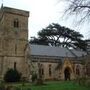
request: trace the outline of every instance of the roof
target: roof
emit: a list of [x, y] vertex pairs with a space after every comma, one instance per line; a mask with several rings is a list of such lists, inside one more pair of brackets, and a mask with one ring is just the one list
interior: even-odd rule
[[86, 53], [82, 51], [78, 51], [73, 49], [69, 49], [65, 48], [52, 46], [51, 48], [51, 46], [37, 45], [31, 45], [30, 43], [31, 55], [45, 56], [49, 56], [58, 57], [67, 57], [65, 56], [72, 57], [76, 57], [74, 56], [80, 57], [84, 55], [86, 55]]

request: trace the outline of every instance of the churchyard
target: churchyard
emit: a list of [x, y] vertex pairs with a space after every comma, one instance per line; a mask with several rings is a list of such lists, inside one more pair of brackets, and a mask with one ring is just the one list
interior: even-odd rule
[[0, 89], [1, 90], [90, 90], [90, 86], [86, 85], [79, 85], [77, 82], [73, 81], [47, 81], [46, 83], [45, 81], [43, 85], [37, 85], [30, 83], [6, 83], [5, 86], [9, 88], [6, 89]]

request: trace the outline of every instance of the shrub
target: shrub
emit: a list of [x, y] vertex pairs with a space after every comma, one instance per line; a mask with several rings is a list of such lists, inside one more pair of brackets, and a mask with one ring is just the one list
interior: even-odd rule
[[35, 82], [37, 79], [37, 74], [35, 73], [33, 74], [32, 75], [32, 82]]
[[5, 85], [3, 81], [0, 81], [0, 90], [5, 90]]
[[9, 69], [4, 76], [4, 80], [7, 82], [19, 82], [21, 78], [21, 74], [15, 69]]

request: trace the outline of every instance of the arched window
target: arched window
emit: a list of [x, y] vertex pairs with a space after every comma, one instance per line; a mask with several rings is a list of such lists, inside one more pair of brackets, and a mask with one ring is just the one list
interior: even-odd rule
[[18, 28], [19, 27], [19, 23], [18, 19], [14, 19], [14, 22], [13, 23], [15, 28]]
[[42, 63], [41, 66], [41, 74], [44, 75], [44, 67]]
[[38, 63], [39, 72], [39, 76], [41, 79], [44, 74], [44, 68], [43, 64]]
[[78, 64], [76, 67], [76, 75], [80, 75], [80, 66]]

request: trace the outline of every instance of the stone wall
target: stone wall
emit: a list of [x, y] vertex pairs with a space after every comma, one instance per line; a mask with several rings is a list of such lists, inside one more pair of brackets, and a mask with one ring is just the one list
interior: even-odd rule
[[[73, 59], [69, 58], [64, 58], [62, 64], [58, 63], [60, 62], [55, 62], [55, 60], [53, 60], [53, 56], [51, 60], [49, 59], [46, 60], [46, 63], [44, 59], [44, 63], [43, 60], [39, 58], [40, 59], [34, 60], [35, 58], [34, 59], [32, 55], [31, 61], [32, 59], [31, 69], [30, 67], [31, 71], [32, 72], [33, 72], [37, 74], [38, 75], [39, 68], [38, 64], [42, 65], [44, 73], [42, 76], [44, 80], [64, 80], [65, 78], [65, 73], [64, 73], [66, 68], [69, 68], [70, 74], [70, 79], [72, 80], [76, 78], [78, 77], [76, 76], [82, 77], [83, 73], [83, 66], [84, 65], [80, 64], [80, 60], [78, 64], [78, 61], [77, 63], [73, 62]], [[49, 65], [51, 65], [51, 75], [49, 75]], [[77, 76], [76, 71], [76, 69], [78, 65], [79, 73]]]
[[[25, 60], [25, 49], [28, 42], [28, 22], [29, 12], [27, 11], [15, 9], [13, 8], [12, 8], [5, 7], [1, 8], [0, 12], [1, 14], [3, 10], [3, 15], [1, 19], [0, 26], [1, 27], [3, 27], [0, 30], [0, 73], [1, 71], [0, 75], [3, 76], [8, 69], [9, 68], [14, 68], [14, 63], [16, 63], [16, 67], [19, 72], [22, 73], [23, 78], [24, 77], [28, 77], [28, 73], [29, 73], [28, 69], [28, 65], [26, 61]], [[16, 19], [18, 23], [17, 27], [14, 25], [14, 23]], [[2, 67], [2, 71], [1, 69]]]

